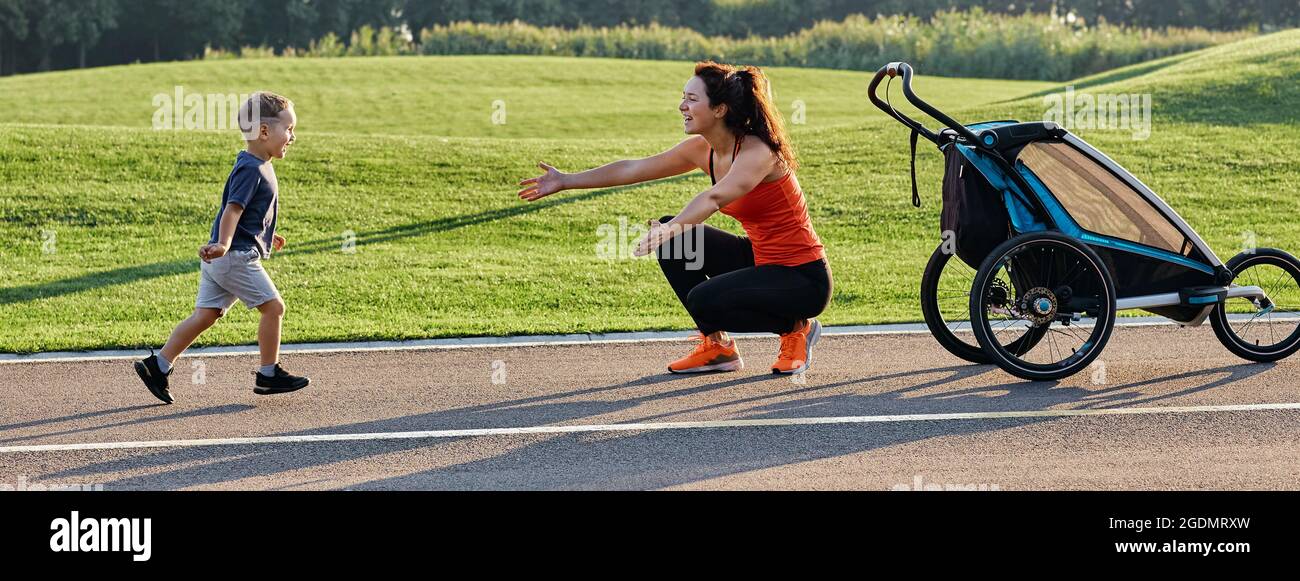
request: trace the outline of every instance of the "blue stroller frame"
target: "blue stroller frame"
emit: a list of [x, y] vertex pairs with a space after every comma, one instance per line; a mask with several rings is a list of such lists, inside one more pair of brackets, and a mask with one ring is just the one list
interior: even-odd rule
[[[953, 354], [976, 363], [995, 363], [1013, 375], [1029, 380], [1055, 380], [1085, 369], [1100, 353], [1113, 330], [1117, 310], [1143, 309], [1187, 326], [1200, 326], [1208, 317], [1220, 341], [1235, 354], [1252, 361], [1275, 361], [1300, 350], [1300, 261], [1281, 250], [1252, 247], [1224, 264], [1187, 222], [1151, 189], [1109, 157], [1054, 122], [994, 121], [963, 125], [916, 96], [912, 88], [913, 69], [906, 63], [892, 62], [878, 70], [867, 89], [872, 104], [912, 130], [913, 203], [919, 206], [915, 177], [915, 148], [918, 136], [934, 144], [945, 154], [943, 226], [945, 240], [933, 254], [922, 281], [922, 310], [932, 334]], [[966, 321], [948, 322], [940, 315], [938, 281], [946, 267], [961, 266], [952, 256], [976, 269], [966, 301], [976, 346], [955, 334]], [[945, 125], [937, 134], [877, 97], [877, 87], [886, 78], [901, 77], [903, 93], [913, 106]]]

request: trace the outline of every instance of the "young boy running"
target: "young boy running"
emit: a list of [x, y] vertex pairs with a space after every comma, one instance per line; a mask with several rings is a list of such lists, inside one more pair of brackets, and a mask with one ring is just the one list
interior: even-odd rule
[[176, 361], [198, 336], [214, 324], [238, 300], [262, 313], [257, 335], [262, 365], [256, 373], [254, 393], [264, 395], [291, 392], [308, 386], [310, 379], [287, 373], [279, 364], [281, 326], [285, 306], [278, 290], [260, 262], [284, 246], [285, 239], [275, 232], [278, 210], [278, 186], [271, 159], [284, 159], [289, 145], [293, 143], [297, 118], [291, 101], [275, 93], [261, 92], [252, 95], [242, 106], [239, 116], [247, 146], [238, 155], [225, 187], [208, 243], [198, 250], [201, 260], [199, 290], [193, 314], [175, 328], [160, 352], [134, 363], [135, 369], [149, 391], [168, 405], [174, 401], [169, 389], [168, 378]]

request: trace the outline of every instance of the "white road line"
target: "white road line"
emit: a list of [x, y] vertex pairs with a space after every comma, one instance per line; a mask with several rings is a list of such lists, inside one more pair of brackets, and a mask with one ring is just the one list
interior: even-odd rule
[[866, 416], [823, 417], [682, 422], [569, 425], [370, 433], [302, 435], [208, 439], [144, 441], [12, 446], [0, 447], [0, 453], [135, 449], [249, 445], [384, 440], [425, 439], [538, 434], [566, 434], [592, 432], [644, 431], [686, 429], [793, 426], [936, 421], [1131, 415], [1290, 410], [1300, 410], [1300, 403], [1273, 403], [1228, 405], [1089, 409], [1043, 410]]

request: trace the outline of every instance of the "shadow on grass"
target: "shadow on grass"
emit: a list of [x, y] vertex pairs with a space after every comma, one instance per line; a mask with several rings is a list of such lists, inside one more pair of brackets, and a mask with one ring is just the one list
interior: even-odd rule
[[[0, 288], [0, 305], [15, 304], [68, 295], [99, 288], [129, 284], [145, 280], [193, 272], [199, 268], [197, 257], [165, 261], [95, 272], [51, 282], [4, 288]], [[485, 211], [400, 225], [374, 231], [358, 233], [355, 244], [361, 246], [402, 240], [510, 218], [564, 205], [585, 201], [647, 186], [652, 184], [639, 184], [591, 191], [569, 196]], [[343, 240], [337, 236], [296, 243], [276, 256], [299, 256], [340, 251]], [[660, 181], [655, 183], [669, 182], [687, 179], [688, 174]], [[201, 243], [195, 243], [196, 250]]]

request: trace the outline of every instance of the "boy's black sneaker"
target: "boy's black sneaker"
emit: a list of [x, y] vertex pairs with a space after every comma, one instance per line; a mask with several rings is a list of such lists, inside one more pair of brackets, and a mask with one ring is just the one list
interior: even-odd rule
[[160, 371], [157, 355], [151, 352], [150, 356], [134, 363], [134, 368], [141, 379], [152, 394], [164, 403], [171, 404], [174, 400], [169, 391], [169, 383], [168, 379], [171, 369], [167, 374]]
[[306, 377], [292, 375], [287, 372], [277, 363], [275, 367], [275, 372], [273, 376], [263, 375], [260, 371], [255, 373], [256, 376], [254, 394], [269, 395], [292, 392], [307, 387], [311, 380]]

